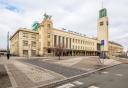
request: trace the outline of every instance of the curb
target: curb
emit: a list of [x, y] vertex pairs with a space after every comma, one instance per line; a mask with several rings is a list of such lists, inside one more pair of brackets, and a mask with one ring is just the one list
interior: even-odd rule
[[90, 71], [82, 74], [71, 77], [61, 80], [47, 84], [42, 86], [37, 86], [40, 88], [53, 88], [62, 84], [63, 84], [73, 81], [77, 79], [79, 79], [83, 77], [85, 77], [89, 75], [98, 71], [99, 71], [112, 67], [122, 64], [123, 63], [118, 63], [120, 64], [116, 64], [114, 65], [108, 66], [94, 70], [95, 71]]

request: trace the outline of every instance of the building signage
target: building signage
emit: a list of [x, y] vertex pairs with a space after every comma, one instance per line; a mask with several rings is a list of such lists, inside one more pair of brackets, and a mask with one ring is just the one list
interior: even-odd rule
[[104, 40], [101, 40], [101, 45], [104, 45]]

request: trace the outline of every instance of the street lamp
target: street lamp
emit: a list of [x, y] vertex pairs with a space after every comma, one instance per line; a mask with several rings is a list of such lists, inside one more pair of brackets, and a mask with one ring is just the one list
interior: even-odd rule
[[8, 61], [10, 57], [10, 53], [9, 44], [9, 31], [7, 34], [7, 57]]

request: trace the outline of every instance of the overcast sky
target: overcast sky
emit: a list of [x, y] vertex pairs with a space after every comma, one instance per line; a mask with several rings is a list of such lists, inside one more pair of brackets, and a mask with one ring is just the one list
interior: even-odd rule
[[[7, 32], [9, 31], [11, 36], [18, 28], [22, 27], [31, 29], [31, 27], [35, 20], [36, 21], [41, 22], [43, 19], [43, 14], [46, 13], [53, 16], [52, 17], [52, 18], [54, 25], [55, 28], [63, 28], [77, 32], [85, 34], [88, 36], [92, 37], [96, 37], [97, 35], [97, 23], [99, 12], [102, 6], [101, 4], [101, 0], [0, 0], [0, 48], [6, 48], [6, 40]], [[128, 47], [128, 0], [104, 0], [104, 4], [103, 5], [106, 9], [107, 7], [109, 22], [109, 40], [111, 40], [121, 44], [126, 47]]]

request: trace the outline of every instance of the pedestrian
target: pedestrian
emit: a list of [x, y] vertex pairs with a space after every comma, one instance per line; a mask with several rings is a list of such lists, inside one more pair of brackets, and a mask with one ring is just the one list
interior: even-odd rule
[[7, 54], [7, 58], [9, 61], [10, 55], [10, 54]]

